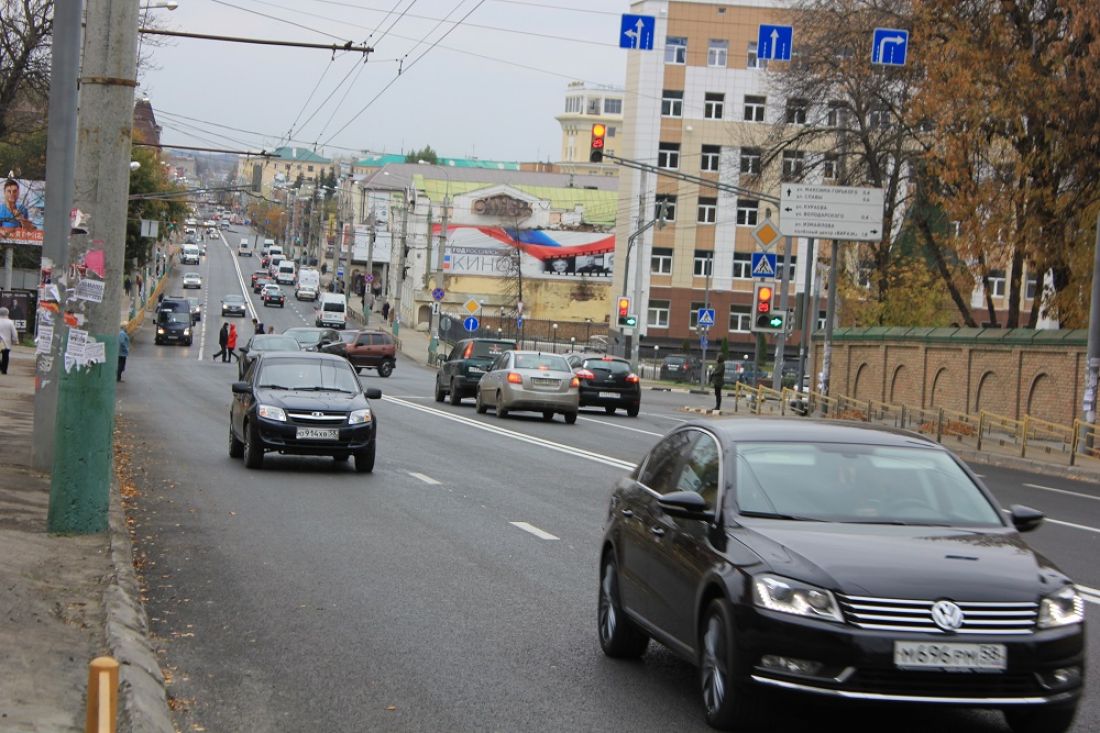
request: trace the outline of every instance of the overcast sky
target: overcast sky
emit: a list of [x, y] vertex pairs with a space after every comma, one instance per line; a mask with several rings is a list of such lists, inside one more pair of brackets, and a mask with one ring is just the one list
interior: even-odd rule
[[361, 54], [341, 53], [334, 59], [324, 50], [249, 45], [182, 38], [158, 39], [156, 49], [143, 42], [142, 55], [147, 58], [138, 86], [150, 99], [162, 128], [162, 143], [243, 149], [274, 148], [293, 126], [295, 144], [310, 147], [316, 142], [331, 156], [362, 151], [398, 152], [430, 145], [444, 156], [510, 160], [558, 160], [561, 136], [555, 116], [563, 111], [565, 87], [573, 79], [623, 86], [626, 54], [617, 48], [619, 16], [629, 5], [624, 0], [180, 0], [177, 11], [150, 10], [159, 26], [178, 31], [329, 44], [350, 41], [376, 48], [364, 66]]

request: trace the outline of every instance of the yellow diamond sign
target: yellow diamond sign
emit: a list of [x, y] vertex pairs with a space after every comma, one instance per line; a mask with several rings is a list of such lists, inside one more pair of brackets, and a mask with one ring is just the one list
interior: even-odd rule
[[481, 307], [479, 303], [476, 299], [470, 298], [465, 302], [463, 307], [472, 315], [476, 314], [479, 311]]
[[753, 230], [752, 234], [759, 244], [766, 250], [771, 248], [779, 239], [782, 236], [777, 227], [772, 224], [770, 220], [766, 220]]

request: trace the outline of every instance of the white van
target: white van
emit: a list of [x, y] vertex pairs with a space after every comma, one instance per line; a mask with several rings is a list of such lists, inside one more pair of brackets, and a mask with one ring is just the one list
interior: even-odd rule
[[275, 240], [271, 238], [265, 238], [262, 245], [261, 254], [262, 256], [266, 256], [270, 253], [270, 249], [276, 246]]
[[322, 293], [315, 315], [315, 326], [320, 327], [330, 327], [340, 329], [345, 329], [347, 314], [347, 304], [345, 295], [340, 293]]
[[287, 285], [294, 285], [296, 277], [296, 269], [293, 261], [286, 259], [282, 259], [279, 263], [277, 272], [275, 278], [276, 283]]
[[192, 244], [185, 244], [182, 251], [181, 260], [182, 264], [189, 264], [196, 265], [200, 264], [201, 256], [201, 251], [198, 245]]
[[320, 273], [315, 269], [309, 268], [305, 268], [298, 271], [297, 286], [295, 290], [295, 296], [297, 300], [307, 300], [316, 301], [319, 295], [320, 279]]
[[251, 245], [251, 241], [247, 238], [241, 238], [238, 248], [238, 257], [245, 256], [250, 257], [254, 256], [254, 251]]

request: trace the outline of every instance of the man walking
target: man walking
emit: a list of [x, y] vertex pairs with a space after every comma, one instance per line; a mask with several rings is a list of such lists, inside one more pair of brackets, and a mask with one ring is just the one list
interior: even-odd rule
[[722, 391], [724, 386], [725, 368], [725, 363], [721, 356], [716, 356], [715, 365], [710, 377], [711, 381], [714, 386], [715, 404], [714, 411], [720, 411], [722, 396]]
[[219, 332], [219, 342], [220, 350], [214, 354], [213, 353], [212, 359], [216, 360], [220, 357], [222, 358], [223, 362], [228, 361], [226, 349], [228, 341], [229, 329], [229, 323], [224, 321]]
[[18, 332], [14, 323], [9, 317], [9, 310], [5, 307], [0, 307], [0, 374], [6, 375], [8, 371], [10, 351], [19, 341]]
[[130, 339], [125, 329], [124, 325], [122, 325], [119, 332], [118, 339], [119, 352], [118, 357], [117, 376], [116, 381], [121, 383], [129, 351], [130, 345]]

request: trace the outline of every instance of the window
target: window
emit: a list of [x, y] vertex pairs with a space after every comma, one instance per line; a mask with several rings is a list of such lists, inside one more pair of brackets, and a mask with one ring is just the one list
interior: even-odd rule
[[762, 153], [760, 149], [752, 148], [742, 148], [740, 155], [740, 172], [744, 174], [755, 175], [760, 175], [762, 168]]
[[701, 170], [715, 172], [719, 171], [720, 146], [716, 145], [702, 145], [701, 152]]
[[822, 168], [822, 176], [825, 181], [832, 181], [837, 179], [839, 171], [839, 158], [834, 154], [826, 154], [823, 159]]
[[1006, 280], [1005, 271], [1001, 270], [991, 270], [988, 275], [990, 294], [994, 297], [1005, 297]]
[[804, 169], [804, 153], [801, 151], [793, 151], [789, 150], [783, 152], [782, 166], [783, 164], [782, 176], [785, 181], [799, 180], [802, 176]]
[[712, 224], [716, 223], [717, 215], [717, 198], [704, 198], [700, 197], [698, 204], [698, 212], [697, 223]]
[[314, 172], [314, 166], [310, 165], [311, 166], [307, 166], [307, 172], [311, 172], [310, 173]]
[[807, 121], [808, 107], [808, 102], [804, 99], [791, 99], [787, 101], [786, 112], [786, 123], [793, 124], [805, 125]]
[[680, 143], [659, 142], [659, 146], [657, 162], [657, 167], [665, 169], [675, 170], [679, 168]]
[[587, 101], [587, 114], [590, 115], [597, 116], [601, 114], [601, 106], [602, 98], [598, 97], [590, 97]]
[[604, 101], [604, 114], [611, 115], [622, 115], [622, 108], [623, 100], [616, 98], [606, 98]]
[[665, 438], [651, 451], [639, 476], [639, 482], [658, 494], [666, 494], [676, 490], [679, 469], [683, 461], [683, 455], [689, 448], [693, 431], [681, 430]]
[[690, 306], [689, 319], [689, 328], [693, 330], [697, 328], [698, 324], [698, 313], [699, 309], [705, 308], [706, 304], [703, 302], [692, 302]]
[[674, 37], [670, 36], [666, 38], [665, 55], [665, 63], [682, 65], [686, 63], [687, 41], [687, 37]]
[[848, 110], [845, 102], [837, 101], [830, 101], [827, 108], [826, 123], [827, 127], [832, 128], [838, 128], [842, 129], [848, 127]]
[[818, 311], [818, 316], [817, 321], [816, 330], [821, 331], [826, 330], [827, 318], [827, 311]]
[[683, 116], [683, 90], [664, 90], [662, 96], [661, 116], [679, 118]]
[[704, 118], [709, 119], [722, 119], [724, 107], [724, 93], [705, 93], [704, 108]]
[[581, 111], [583, 101], [582, 97], [576, 96], [566, 98], [565, 112], [568, 114], [575, 114]]
[[651, 273], [656, 274], [669, 275], [671, 272], [673, 250], [669, 248], [659, 248], [653, 247], [651, 255]]
[[1025, 299], [1035, 299], [1038, 288], [1038, 278], [1035, 276], [1029, 276], [1026, 281]]
[[735, 252], [733, 256], [733, 271], [732, 276], [734, 279], [751, 280], [751, 253], [745, 252]]
[[758, 96], [745, 96], [743, 120], [751, 122], [763, 122], [765, 118], [766, 97]]
[[737, 206], [736, 222], [738, 226], [756, 226], [758, 222], [758, 203], [756, 200], [738, 199]]
[[654, 217], [658, 219], [661, 215], [662, 204], [664, 204], [664, 217], [665, 221], [671, 222], [675, 221], [676, 205], [676, 196], [669, 194], [658, 194], [655, 198], [655, 210]]
[[871, 110], [868, 117], [868, 126], [873, 129], [876, 128], [888, 128], [891, 124], [891, 115], [889, 110], [881, 107], [878, 107]]
[[753, 41], [749, 41], [747, 49], [747, 59], [746, 68], [751, 69], [762, 69], [767, 67], [768, 59], [759, 59], [757, 54], [758, 50], [757, 42]]
[[684, 458], [677, 472], [678, 478], [673, 489], [677, 491], [693, 491], [703, 498], [710, 509], [715, 509], [718, 501], [720, 466], [720, 450], [714, 437], [700, 430], [684, 430], [691, 438], [682, 454]]
[[652, 300], [648, 302], [647, 315], [647, 326], [651, 328], [668, 328], [669, 324], [670, 305], [670, 301], [658, 301]]
[[697, 277], [708, 277], [712, 274], [713, 251], [695, 250], [693, 264], [693, 275]]
[[732, 305], [730, 308], [728, 330], [732, 332], [749, 332], [751, 320], [751, 306], [747, 305]]
[[707, 65], [710, 67], [720, 67], [724, 68], [727, 66], [728, 48], [729, 44], [728, 40], [710, 39], [708, 49]]

